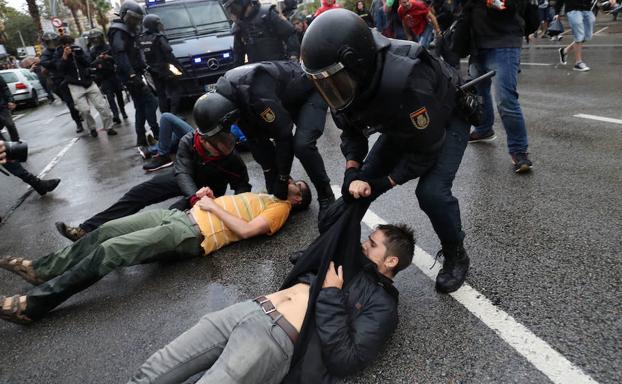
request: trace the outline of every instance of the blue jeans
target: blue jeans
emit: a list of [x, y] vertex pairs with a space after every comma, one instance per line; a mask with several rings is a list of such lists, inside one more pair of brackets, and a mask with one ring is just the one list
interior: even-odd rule
[[523, 114], [518, 99], [519, 95], [517, 91], [518, 72], [520, 61], [521, 48], [495, 48], [493, 49], [479, 49], [476, 54], [471, 56], [469, 67], [469, 73], [473, 78], [492, 70], [496, 71], [496, 75], [490, 80], [480, 82], [477, 86], [477, 92], [484, 98], [484, 115], [482, 125], [475, 127], [475, 132], [479, 134], [485, 134], [493, 130], [494, 115], [491, 91], [491, 85], [494, 85], [497, 108], [504, 128], [506, 132], [509, 154], [526, 153], [528, 148], [527, 132]]
[[434, 34], [432, 25], [429, 22], [428, 24], [422, 33], [418, 38], [418, 42], [419, 42], [421, 46], [427, 48], [434, 38]]
[[574, 10], [576, 11], [571, 11], [566, 14], [569, 23], [573, 34], [574, 41], [580, 43], [591, 40], [592, 38], [595, 20], [594, 12], [590, 11], [582, 11]]
[[177, 147], [180, 139], [188, 133], [194, 131], [193, 127], [183, 120], [171, 113], [166, 112], [161, 115], [160, 122], [159, 139], [158, 143], [155, 147], [155, 151], [161, 156], [170, 154], [172, 150]]
[[145, 122], [148, 123], [154, 135], [158, 138], [159, 132], [156, 113], [158, 106], [157, 100], [146, 86], [139, 88], [129, 86], [128, 90], [133, 101], [135, 109], [135, 129], [137, 137], [137, 146], [143, 146], [148, 144], [145, 136]]

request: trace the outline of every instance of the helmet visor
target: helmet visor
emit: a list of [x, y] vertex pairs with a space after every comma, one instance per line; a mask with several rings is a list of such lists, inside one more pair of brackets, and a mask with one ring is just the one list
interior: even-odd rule
[[133, 29], [138, 29], [142, 23], [143, 15], [139, 13], [129, 10], [128, 10], [123, 18], [123, 22], [129, 27]]
[[357, 82], [352, 77], [341, 63], [337, 63], [319, 71], [311, 71], [306, 68], [303, 62], [302, 67], [306, 74], [312, 81], [324, 99], [333, 110], [342, 110], [348, 107], [352, 102], [356, 94]]

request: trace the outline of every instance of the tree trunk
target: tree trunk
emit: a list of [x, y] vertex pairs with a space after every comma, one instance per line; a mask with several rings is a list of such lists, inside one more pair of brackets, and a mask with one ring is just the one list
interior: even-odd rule
[[26, 0], [29, 13], [33, 20], [33, 22], [38, 33], [40, 37], [41, 36], [43, 32], [41, 23], [39, 10], [35, 0]]
[[82, 35], [83, 31], [83, 30], [78, 18], [77, 10], [73, 8], [69, 8], [77, 28], [80, 35]]

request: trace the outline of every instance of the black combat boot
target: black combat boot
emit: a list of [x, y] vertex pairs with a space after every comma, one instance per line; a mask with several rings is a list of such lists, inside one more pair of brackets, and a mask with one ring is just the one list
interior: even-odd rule
[[443, 253], [444, 259], [443, 267], [439, 272], [436, 278], [436, 291], [443, 293], [450, 293], [459, 289], [465, 280], [469, 265], [469, 258], [464, 247], [462, 242], [457, 244], [446, 244], [442, 245], [442, 249], [439, 253]]
[[57, 187], [61, 180], [59, 179], [55, 179], [43, 180], [29, 173], [23, 180], [27, 183], [32, 186], [32, 187], [38, 194], [43, 195], [54, 190]]

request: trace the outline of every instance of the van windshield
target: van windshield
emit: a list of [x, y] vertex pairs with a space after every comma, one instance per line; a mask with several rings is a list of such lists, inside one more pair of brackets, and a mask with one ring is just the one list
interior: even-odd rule
[[155, 7], [149, 10], [150, 13], [158, 14], [164, 26], [165, 34], [169, 37], [176, 37], [190, 34], [194, 34], [214, 32], [222, 32], [230, 30], [230, 24], [223, 10], [218, 1], [204, 1], [206, 2], [179, 3], [168, 6]]

